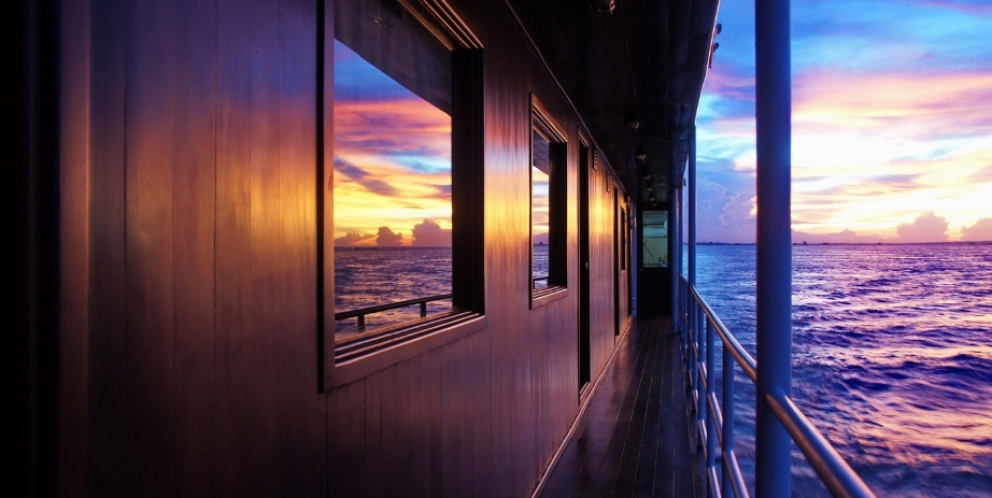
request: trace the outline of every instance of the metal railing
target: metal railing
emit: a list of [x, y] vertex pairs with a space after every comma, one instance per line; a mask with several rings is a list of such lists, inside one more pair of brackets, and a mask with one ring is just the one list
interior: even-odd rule
[[[705, 452], [707, 481], [711, 496], [721, 497], [733, 495], [737, 498], [749, 498], [749, 493], [734, 450], [734, 384], [736, 364], [753, 383], [757, 385], [758, 367], [754, 359], [741, 345], [695, 288], [684, 278], [680, 281], [679, 312], [676, 326], [681, 333], [683, 351], [696, 417], [696, 427]], [[789, 396], [781, 392], [767, 394], [765, 402], [806, 457], [822, 482], [833, 495], [839, 497], [875, 497], [874, 493], [813, 425]], [[722, 404], [715, 391], [715, 343], [717, 335], [722, 343]], [[717, 446], [719, 442], [722, 465], [717, 465]]]
[[391, 303], [336, 313], [334, 317], [336, 321], [357, 317], [358, 321], [358, 327], [361, 331], [365, 329], [365, 316], [367, 315], [420, 304], [420, 318], [426, 317], [427, 313], [427, 304], [431, 302], [453, 298], [451, 293], [407, 300]]

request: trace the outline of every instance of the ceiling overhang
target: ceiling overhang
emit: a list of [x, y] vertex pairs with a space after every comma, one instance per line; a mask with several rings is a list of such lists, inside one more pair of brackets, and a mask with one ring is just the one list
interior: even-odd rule
[[528, 1], [509, 0], [555, 75], [578, 110], [601, 152], [632, 194], [643, 203], [650, 203], [651, 196], [661, 203], [671, 186], [681, 185], [700, 96], [710, 59], [719, 0], [637, 0], [576, 2], [567, 0]]

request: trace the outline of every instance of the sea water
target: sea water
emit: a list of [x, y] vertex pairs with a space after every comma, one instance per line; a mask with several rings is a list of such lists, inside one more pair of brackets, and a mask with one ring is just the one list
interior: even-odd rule
[[[335, 312], [342, 312], [382, 305], [413, 299], [450, 294], [452, 277], [452, 254], [449, 248], [386, 247], [364, 247], [360, 248], [335, 248]], [[367, 315], [365, 319], [366, 330], [371, 330], [415, 320], [420, 317], [420, 305], [415, 305]], [[337, 339], [351, 337], [361, 332], [358, 327], [356, 317], [335, 322]], [[428, 302], [428, 316], [451, 310], [451, 299]]]
[[[923, 244], [919, 245], [835, 245], [793, 246], [793, 394], [796, 402], [879, 496], [992, 496], [992, 244]], [[703, 245], [697, 251], [697, 289], [753, 355], [755, 340], [755, 247], [751, 245]], [[754, 389], [739, 369], [736, 378], [738, 452], [745, 475], [753, 475], [754, 437]], [[799, 451], [793, 448], [794, 496], [818, 496], [827, 494]]]

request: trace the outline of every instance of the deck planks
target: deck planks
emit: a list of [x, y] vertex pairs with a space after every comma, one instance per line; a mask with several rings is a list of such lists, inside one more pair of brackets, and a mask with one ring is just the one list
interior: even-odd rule
[[684, 386], [676, 337], [671, 332], [669, 318], [639, 319], [618, 346], [616, 356], [610, 364], [565, 449], [549, 476], [542, 493], [544, 497], [627, 496], [673, 496], [682, 497], [703, 496], [705, 483], [702, 479], [700, 453], [691, 445], [688, 430]]

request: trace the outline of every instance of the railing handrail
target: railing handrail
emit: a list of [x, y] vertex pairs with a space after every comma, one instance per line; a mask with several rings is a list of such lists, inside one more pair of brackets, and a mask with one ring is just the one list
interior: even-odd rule
[[692, 285], [688, 285], [693, 296], [701, 306], [709, 321], [715, 328], [725, 346], [730, 348], [731, 353], [738, 364], [753, 383], [757, 383], [757, 371], [756, 360], [743, 347], [736, 338], [725, 325], [722, 320]]
[[349, 318], [360, 317], [366, 315], [414, 305], [421, 304], [425, 304], [430, 302], [452, 298], [453, 294], [448, 294], [438, 295], [412, 299], [352, 310], [335, 313], [334, 317], [336, 321]]
[[834, 496], [855, 497], [874, 497], [875, 495], [861, 478], [823, 435], [816, 428], [789, 396], [779, 391], [767, 394], [766, 401], [796, 444], [806, 456], [808, 461], [826, 486]]
[[[789, 396], [782, 392], [778, 391], [767, 395], [765, 401], [782, 424], [792, 439], [804, 454], [822, 482], [835, 497], [876, 497], [871, 490], [857, 473], [813, 424]], [[756, 361], [743, 347], [693, 285], [683, 278], [682, 283], [705, 315], [707, 321], [719, 335], [725, 351], [729, 353], [752, 382], [756, 385], [758, 367]], [[730, 472], [734, 495], [746, 493], [739, 472]], [[708, 404], [717, 404], [708, 411], [709, 416], [722, 418], [716, 397], [706, 394], [704, 398]], [[705, 365], [694, 345], [693, 348], [697, 363], [707, 371], [715, 366]], [[722, 441], [725, 436], [719, 428], [719, 434], [705, 434], [707, 438], [717, 436]], [[712, 394], [712, 388], [704, 379], [699, 379], [700, 383], [706, 385], [706, 391]], [[735, 455], [731, 455], [731, 465], [736, 463]], [[727, 427], [722, 424], [714, 427]], [[693, 331], [694, 337], [699, 331]]]

